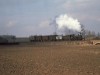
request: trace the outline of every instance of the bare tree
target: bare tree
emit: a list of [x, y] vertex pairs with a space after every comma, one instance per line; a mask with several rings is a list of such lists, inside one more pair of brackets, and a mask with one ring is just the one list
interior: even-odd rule
[[86, 31], [84, 25], [81, 25], [81, 32], [82, 36], [84, 39], [85, 40], [86, 35]]
[[100, 38], [100, 33], [98, 31], [97, 37]]

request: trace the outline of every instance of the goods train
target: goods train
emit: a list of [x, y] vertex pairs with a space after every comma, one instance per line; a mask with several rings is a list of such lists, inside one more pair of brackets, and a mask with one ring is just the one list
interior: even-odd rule
[[54, 35], [40, 36], [30, 36], [29, 38], [31, 42], [37, 42], [50, 41], [74, 41], [83, 40], [83, 38], [81, 34], [77, 35], [74, 34], [70, 35], [65, 35], [67, 36], [59, 35]]
[[20, 38], [22, 39], [17, 38], [14, 36], [9, 35], [1, 36], [0, 37], [0, 45], [8, 45], [19, 44], [25, 42], [23, 43], [27, 43], [31, 42], [29, 43], [34, 42], [43, 42], [56, 41], [79, 41], [83, 40], [83, 38], [81, 34], [76, 35], [74, 34], [70, 35], [46, 35], [42, 36], [44, 35], [39, 36], [41, 35], [35, 36], [31, 36], [27, 38]]

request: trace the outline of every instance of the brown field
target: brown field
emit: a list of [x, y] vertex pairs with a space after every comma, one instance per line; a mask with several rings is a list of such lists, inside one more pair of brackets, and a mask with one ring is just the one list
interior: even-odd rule
[[100, 75], [100, 45], [96, 46], [92, 45], [83, 46], [77, 45], [78, 46], [64, 45], [34, 45], [27, 45], [23, 46], [0, 46], [0, 75]]

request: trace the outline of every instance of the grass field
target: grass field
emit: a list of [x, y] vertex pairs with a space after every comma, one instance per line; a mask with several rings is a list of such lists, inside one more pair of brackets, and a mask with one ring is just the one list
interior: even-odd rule
[[30, 46], [26, 45], [27, 46], [0, 46], [0, 75], [100, 75], [100, 46], [92, 46], [94, 45], [88, 46], [81, 46], [59, 45], [41, 45], [37, 46], [31, 45]]

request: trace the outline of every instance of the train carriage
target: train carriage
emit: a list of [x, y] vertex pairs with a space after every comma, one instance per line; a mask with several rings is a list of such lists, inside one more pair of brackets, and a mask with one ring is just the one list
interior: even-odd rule
[[65, 35], [67, 36], [62, 36], [62, 39], [63, 41], [67, 41], [71, 40], [70, 37], [70, 35]]
[[47, 36], [49, 37], [49, 41], [56, 41], [56, 35], [49, 35], [51, 36]]
[[49, 36], [42, 36], [42, 39], [40, 40], [45, 41], [49, 41]]

